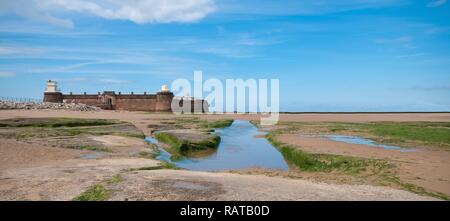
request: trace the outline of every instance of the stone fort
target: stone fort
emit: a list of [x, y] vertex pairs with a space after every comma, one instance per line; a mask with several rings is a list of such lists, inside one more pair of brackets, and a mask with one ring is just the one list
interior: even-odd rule
[[[64, 94], [59, 91], [56, 81], [49, 80], [47, 83], [47, 88], [44, 94], [44, 102], [63, 103], [80, 103], [98, 107], [107, 110], [120, 110], [137, 111], [174, 112], [199, 112], [204, 113], [208, 112], [208, 104], [206, 100], [196, 99], [192, 97], [174, 97], [174, 94], [170, 91], [166, 85], [162, 86], [160, 91], [155, 94], [148, 94], [145, 92], [142, 94], [134, 94], [132, 91], [131, 94], [123, 94], [120, 92], [116, 93], [113, 91], [105, 91], [102, 93], [98, 92], [98, 94], [87, 94], [86, 92], [82, 94], [74, 94], [71, 92], [68, 94]], [[172, 102], [174, 102], [176, 108], [172, 110]]]

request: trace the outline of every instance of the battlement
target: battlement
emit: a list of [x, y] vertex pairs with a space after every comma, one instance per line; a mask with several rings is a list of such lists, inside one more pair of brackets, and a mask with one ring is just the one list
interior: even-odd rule
[[[135, 94], [132, 92], [129, 94], [123, 94], [120, 92], [116, 93], [115, 91], [104, 91], [103, 93], [91, 94], [84, 93], [82, 94], [74, 94], [71, 92], [68, 94], [64, 94], [59, 91], [57, 87], [57, 82], [49, 80], [47, 83], [47, 88], [44, 94], [44, 102], [63, 103], [82, 103], [87, 105], [96, 106], [106, 110], [117, 110], [140, 111], [159, 111], [161, 112], [172, 111], [171, 104], [174, 98], [174, 94], [170, 91], [166, 85], [163, 85], [160, 91], [155, 94], [148, 94], [145, 92], [142, 94]], [[208, 110], [207, 105], [206, 108], [200, 108], [201, 112], [207, 112]], [[206, 102], [202, 100], [196, 100], [202, 104]]]

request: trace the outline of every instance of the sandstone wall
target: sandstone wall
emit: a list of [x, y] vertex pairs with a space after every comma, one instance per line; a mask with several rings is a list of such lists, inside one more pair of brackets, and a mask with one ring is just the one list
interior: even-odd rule
[[172, 92], [158, 92], [156, 96], [156, 101], [157, 99], [155, 111], [171, 111], [171, 103], [174, 96]]
[[99, 95], [78, 95], [74, 94], [72, 95], [68, 94], [70, 95], [62, 95], [62, 99], [67, 103], [82, 103], [87, 105], [98, 106], [102, 104], [102, 101]]
[[156, 95], [116, 95], [115, 104], [114, 108], [117, 110], [121, 110], [140, 111], [154, 111], [156, 107]]
[[[63, 94], [59, 92], [44, 92], [44, 102], [61, 103], [80, 103], [105, 109], [119, 110], [140, 111], [172, 111], [171, 104], [174, 97], [173, 92], [159, 92], [156, 94], [116, 94], [112, 91], [101, 94]], [[185, 110], [179, 112], [208, 112], [208, 105], [206, 101], [202, 100], [190, 100], [184, 102], [190, 102], [191, 110]]]
[[43, 101], [45, 102], [58, 103], [62, 103], [62, 93], [58, 92], [46, 92], [44, 93], [44, 97]]

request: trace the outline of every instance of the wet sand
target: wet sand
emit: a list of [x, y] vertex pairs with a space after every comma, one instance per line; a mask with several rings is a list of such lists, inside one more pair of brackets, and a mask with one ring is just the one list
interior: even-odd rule
[[[111, 200], [172, 200], [176, 199], [231, 200], [429, 200], [433, 198], [420, 196], [412, 193], [387, 187], [360, 185], [335, 184], [257, 175], [243, 175], [239, 174], [165, 170], [126, 172], [127, 169], [160, 165], [160, 161], [130, 156], [130, 152], [143, 150], [138, 141], [130, 141], [131, 146], [127, 146], [128, 142], [117, 138], [111, 143], [109, 137], [100, 137], [95, 140], [106, 143], [114, 152], [98, 159], [86, 159], [81, 156], [94, 151], [76, 150], [25, 143], [9, 139], [0, 139], [0, 200], [70, 200], [94, 184], [107, 180], [119, 173], [125, 178], [125, 182], [108, 186], [114, 191]], [[319, 140], [313, 140], [295, 135], [284, 135], [283, 141], [299, 145], [312, 152], [321, 152], [377, 158], [388, 158], [396, 162], [408, 162], [400, 164], [401, 177], [436, 190], [447, 193], [448, 189], [449, 152], [392, 153], [381, 150], [369, 150], [349, 144]], [[161, 119], [173, 118], [173, 115], [119, 111], [81, 112], [69, 111], [25, 110], [0, 111], [0, 119], [20, 117], [66, 117], [116, 119], [131, 122], [147, 135], [151, 133], [147, 126], [156, 123]], [[349, 122], [384, 121], [450, 121], [450, 114], [298, 114], [281, 114], [281, 121], [342, 121]], [[247, 120], [255, 120], [259, 116], [249, 115], [194, 115], [203, 118], [231, 118]], [[192, 193], [199, 193], [198, 198], [192, 198]]]
[[[387, 113], [355, 114], [280, 114], [279, 120], [285, 122], [365, 122], [388, 121], [398, 122], [419, 121], [442, 122], [450, 122], [450, 113]], [[0, 119], [19, 117], [62, 117], [85, 118], [121, 119], [125, 121], [132, 122], [136, 125], [142, 125], [150, 122], [154, 123], [156, 119], [174, 118], [173, 114], [157, 113], [134, 112], [124, 111], [109, 111], [87, 112], [74, 111], [54, 110], [2, 110], [0, 113]], [[251, 114], [205, 114], [203, 115], [177, 115], [175, 116], [186, 117], [198, 117], [208, 119], [225, 119], [256, 120], [260, 119], [261, 115]]]
[[[100, 183], [104, 183], [118, 173], [123, 177], [124, 181], [117, 184], [110, 184], [106, 186], [111, 192], [111, 200], [434, 200], [433, 198], [420, 196], [409, 192], [385, 187], [377, 187], [365, 185], [344, 185], [330, 184], [307, 181], [257, 175], [243, 175], [227, 173], [216, 173], [175, 170], [127, 171], [127, 169], [153, 166], [157, 166], [160, 161], [131, 157], [109, 157], [98, 159], [84, 159], [80, 157], [85, 151], [46, 147], [41, 147], [26, 145], [9, 140], [0, 139], [1, 144], [14, 145], [9, 147], [2, 146], [2, 150], [9, 149], [8, 157], [15, 163], [4, 164], [0, 171], [0, 200], [70, 200], [77, 196], [91, 186]], [[46, 157], [40, 156], [42, 151], [50, 151]], [[26, 161], [31, 156], [39, 162], [31, 162]], [[20, 150], [27, 147], [27, 152], [25, 156]], [[2, 154], [2, 164], [6, 156]]]
[[439, 150], [421, 149], [414, 151], [410, 151], [404, 152], [400, 150], [391, 150], [378, 147], [372, 147], [365, 145], [347, 143], [329, 140], [325, 138], [295, 134], [280, 135], [277, 139], [282, 142], [294, 145], [303, 150], [313, 153], [333, 154], [359, 157], [377, 159], [384, 159], [397, 165], [397, 172], [402, 180], [417, 185], [436, 192], [441, 192], [450, 195], [450, 151]]

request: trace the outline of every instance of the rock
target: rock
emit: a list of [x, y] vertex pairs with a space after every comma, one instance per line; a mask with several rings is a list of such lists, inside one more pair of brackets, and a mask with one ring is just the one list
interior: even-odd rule
[[47, 109], [56, 110], [63, 109], [77, 111], [97, 111], [102, 110], [98, 107], [79, 103], [60, 103], [38, 102], [18, 102], [6, 100], [0, 100], [0, 110], [4, 110], [21, 109], [30, 110]]

